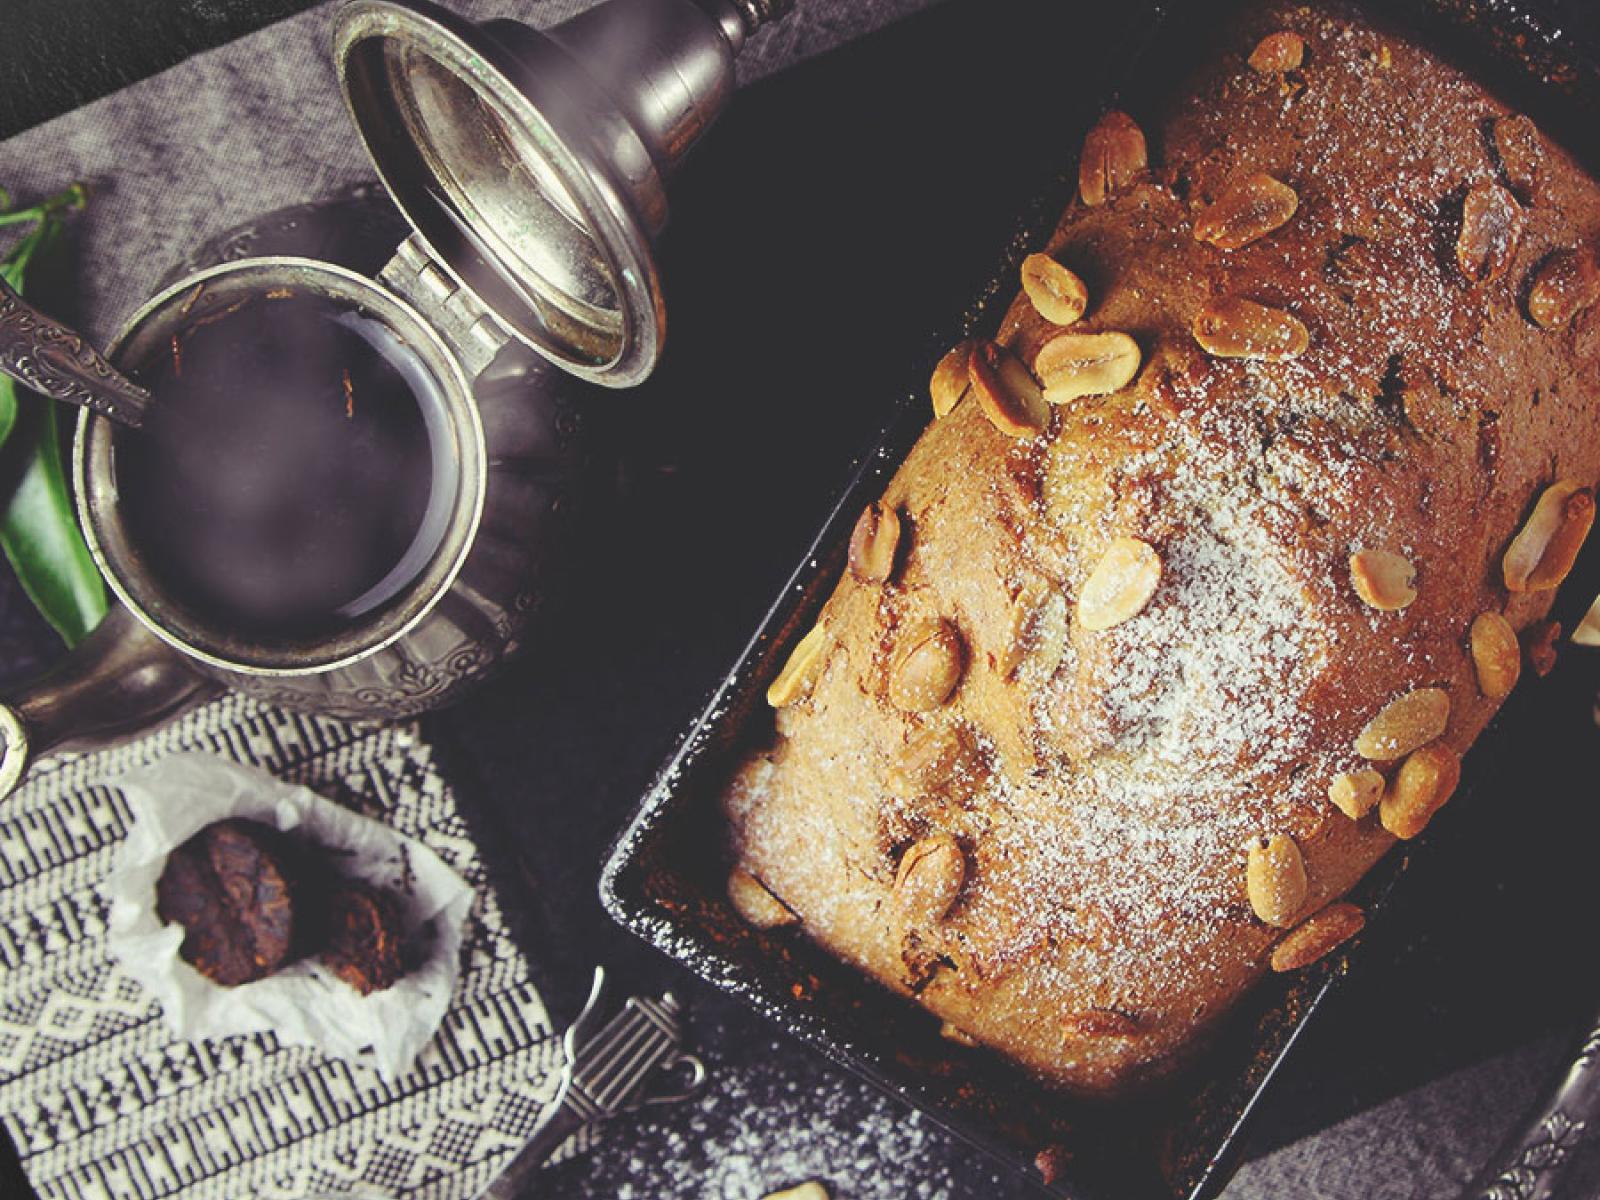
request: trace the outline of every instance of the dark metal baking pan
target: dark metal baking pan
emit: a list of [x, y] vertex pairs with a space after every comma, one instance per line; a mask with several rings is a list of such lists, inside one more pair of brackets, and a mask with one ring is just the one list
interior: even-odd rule
[[[877, 496], [928, 422], [925, 381], [938, 352], [969, 331], [992, 330], [1013, 293], [1019, 258], [1046, 238], [1073, 187], [1077, 145], [1097, 109], [1120, 90], [1137, 112], [1138, 96], [1184, 76], [1204, 52], [1219, 15], [1236, 5], [1199, 0], [1194, 3], [1130, 3], [1097, 18], [1093, 33], [1116, 53], [1098, 55], [1099, 73], [1079, 71], [1056, 111], [1015, 114], [1059, 148], [1059, 172], [1048, 184], [1017, 200], [1013, 234], [972, 304], [924, 345], [881, 429], [776, 603], [660, 772], [610, 854], [601, 883], [602, 902], [615, 919], [725, 992], [737, 996], [794, 1034], [1020, 1172], [1033, 1172], [1036, 1152], [1050, 1144], [1065, 1148], [1054, 1191], [1073, 1198], [1216, 1196], [1237, 1163], [1247, 1122], [1308, 1023], [1360, 952], [1360, 945], [1296, 977], [1269, 979], [1246, 998], [1191, 1067], [1164, 1090], [1136, 1102], [1091, 1105], [1051, 1092], [988, 1052], [958, 1049], [938, 1036], [936, 1021], [914, 1004], [894, 996], [797, 935], [752, 930], [735, 916], [725, 900], [725, 830], [716, 799], [735, 759], [771, 730], [763, 689], [838, 580], [851, 524], [862, 506]], [[1462, 65], [1536, 119], [1593, 170], [1600, 164], [1600, 133], [1588, 118], [1600, 108], [1600, 57], [1547, 25], [1535, 9], [1505, 0], [1410, 0], [1375, 11]], [[1458, 807], [1475, 803], [1472, 782], [1537, 712], [1536, 698], [1524, 691], [1512, 700], [1469, 757]], [[1428, 853], [1427, 836], [1384, 860], [1352, 897], [1377, 914], [1405, 890], [1404, 869], [1411, 856]], [[1066, 44], [1085, 29], [1079, 6], [1006, 4], [1031, 19], [1015, 36]], [[1600, 582], [1600, 553], [1583, 558], [1557, 612], [1570, 627]], [[976, 70], [951, 86], [981, 86], [983, 70]]]

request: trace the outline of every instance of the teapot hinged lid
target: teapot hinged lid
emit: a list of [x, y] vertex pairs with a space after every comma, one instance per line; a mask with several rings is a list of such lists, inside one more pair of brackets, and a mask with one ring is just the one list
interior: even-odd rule
[[334, 55], [347, 104], [383, 184], [433, 258], [521, 341], [576, 376], [607, 386], [625, 387], [640, 383], [656, 365], [664, 333], [664, 304], [650, 239], [666, 218], [662, 182], [646, 148], [560, 45], [530, 28], [507, 21], [478, 26], [423, 0], [351, 0], [335, 19]]

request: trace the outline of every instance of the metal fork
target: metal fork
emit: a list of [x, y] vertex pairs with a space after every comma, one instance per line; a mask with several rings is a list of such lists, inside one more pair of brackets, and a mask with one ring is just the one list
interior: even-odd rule
[[[566, 1061], [555, 1097], [528, 1139], [499, 1176], [479, 1195], [478, 1200], [519, 1200], [530, 1180], [567, 1139], [586, 1127], [644, 1106], [678, 1102], [697, 1096], [708, 1076], [702, 1060], [682, 1050], [684, 1035], [681, 1005], [669, 991], [658, 998], [633, 995], [612, 1018], [603, 1021], [600, 1010], [605, 981], [605, 969], [597, 966], [591, 991], [583, 1010], [562, 1037]], [[654, 1090], [665, 1082], [676, 1090]]]

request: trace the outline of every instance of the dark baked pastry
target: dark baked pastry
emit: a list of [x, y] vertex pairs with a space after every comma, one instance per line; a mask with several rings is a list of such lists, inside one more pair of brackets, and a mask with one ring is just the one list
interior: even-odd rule
[[165, 921], [179, 924], [187, 931], [179, 953], [205, 976], [227, 987], [259, 980], [304, 955], [317, 952], [335, 974], [364, 995], [391, 987], [405, 974], [403, 913], [397, 897], [363, 882], [333, 877], [323, 855], [272, 828], [249, 820], [233, 819], [211, 824], [172, 853], [157, 884], [157, 914]]
[[1079, 192], [992, 342], [960, 348], [934, 379], [935, 420], [857, 529], [847, 573], [772, 689], [778, 738], [743, 765], [724, 799], [738, 868], [782, 901], [744, 910], [795, 915], [808, 936], [933, 1011], [958, 1038], [987, 1044], [1065, 1088], [1107, 1094], [1168, 1071], [1264, 971], [1304, 967], [1360, 928], [1362, 912], [1341, 898], [1397, 840], [1415, 836], [1453, 792], [1464, 753], [1517, 681], [1522, 655], [1593, 522], [1600, 465], [1600, 189], [1555, 143], [1460, 71], [1344, 6], [1275, 3], [1252, 7], [1225, 29], [1227, 47], [1160, 106], [1100, 121], [1083, 148]]
[[321, 959], [337, 976], [365, 995], [392, 987], [404, 974], [404, 937], [403, 916], [399, 902], [393, 895], [361, 881], [341, 880], [333, 888], [328, 901], [326, 937]]
[[253, 821], [234, 819], [211, 824], [172, 852], [157, 884], [157, 912], [164, 921], [180, 924], [186, 932], [179, 954], [207, 977], [224, 986], [234, 986], [263, 978], [294, 958], [298, 947], [297, 918], [303, 854], [279, 831]]

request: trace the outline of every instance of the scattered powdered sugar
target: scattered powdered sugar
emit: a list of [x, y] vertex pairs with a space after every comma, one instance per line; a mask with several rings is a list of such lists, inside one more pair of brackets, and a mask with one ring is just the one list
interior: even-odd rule
[[656, 1200], [664, 1196], [693, 1196], [709, 1200], [754, 1200], [809, 1180], [820, 1180], [834, 1200], [946, 1200], [957, 1195], [1021, 1195], [1022, 1185], [979, 1157], [951, 1154], [950, 1139], [904, 1105], [852, 1079], [827, 1070], [796, 1070], [795, 1049], [773, 1043], [735, 1068], [712, 1063], [713, 1085], [699, 1101], [635, 1118], [641, 1127], [619, 1130], [614, 1144], [603, 1131], [589, 1161], [566, 1169], [585, 1175], [575, 1193], [621, 1200]]
[[[1158, 508], [1171, 530], [1156, 539], [1162, 559], [1162, 583], [1145, 611], [1103, 633], [1077, 632], [1057, 680], [1035, 698], [1034, 713], [1044, 735], [1091, 752], [1046, 759], [1043, 770], [1021, 786], [997, 777], [986, 799], [999, 818], [985, 834], [1006, 844], [990, 869], [1008, 911], [975, 914], [971, 933], [1003, 959], [1065, 936], [1094, 944], [1106, 979], [1205, 976], [1201, 939], [1173, 937], [1174, 924], [1210, 929], [1238, 915], [1244, 846], [1254, 836], [1274, 830], [1293, 802], [1311, 802], [1324, 773], [1297, 769], [1322, 758], [1305, 715], [1307, 695], [1330, 656], [1315, 613], [1319, 598], [1299, 576], [1286, 552], [1280, 500], [1262, 494], [1254, 438], [1221, 412], [1199, 431], [1174, 426], [1160, 447], [1127, 457], [1116, 470], [1122, 483], [1157, 480]], [[1057, 496], [1073, 519], [1084, 520], [1088, 509]], [[1098, 480], [1063, 484], [1098, 490]]]

